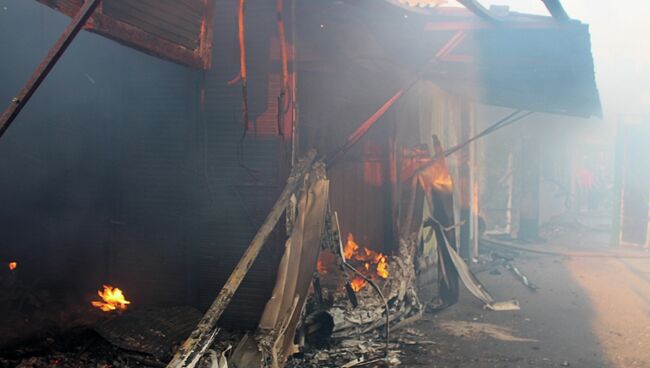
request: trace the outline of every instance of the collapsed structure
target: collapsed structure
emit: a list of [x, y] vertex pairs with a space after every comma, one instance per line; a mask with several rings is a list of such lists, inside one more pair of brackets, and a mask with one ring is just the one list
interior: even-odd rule
[[[376, 357], [397, 361], [383, 341], [393, 328], [420, 316], [427, 301], [418, 296], [418, 283], [438, 281], [436, 307], [453, 305], [459, 296], [459, 279], [491, 309], [515, 308], [513, 303], [497, 304], [462, 262], [478, 255], [481, 186], [491, 178], [479, 169], [483, 162], [472, 141], [537, 112], [587, 117], [600, 114], [587, 26], [569, 18], [556, 1], [545, 1], [553, 17], [518, 14], [504, 8], [486, 9], [474, 1], [462, 1], [464, 8], [396, 1], [246, 2], [242, 0], [203, 0], [177, 2], [48, 0], [39, 2], [75, 18], [56, 47], [2, 117], [0, 164], [18, 178], [0, 182], [8, 243], [0, 257], [16, 263], [8, 287], [23, 299], [45, 289], [50, 295], [65, 290], [65, 300], [54, 298], [59, 305], [74, 304], [107, 283], [128, 297], [117, 304], [134, 310], [115, 319], [132, 318], [154, 324], [164, 318], [139, 312], [147, 308], [190, 306], [208, 311], [201, 320], [186, 309], [166, 310], [165, 318], [180, 321], [164, 334], [185, 339], [168, 366], [177, 367], [230, 360], [241, 366], [284, 366], [299, 342], [362, 333], [371, 333], [377, 343], [367, 346], [363, 362]], [[536, 227], [539, 201], [532, 192], [509, 196], [518, 210], [518, 228]], [[147, 352], [166, 362], [171, 355], [143, 336], [145, 343], [125, 344], [124, 349]], [[15, 3], [15, 27], [28, 23], [40, 3]], [[82, 27], [144, 52], [176, 63], [169, 63], [84, 33], [71, 42]], [[98, 331], [108, 339], [136, 332], [123, 325], [103, 325]], [[27, 31], [1, 41], [9, 48], [19, 49], [34, 35]], [[510, 109], [492, 125], [479, 121], [479, 110], [495, 115], [502, 110], [490, 106]], [[26, 145], [40, 147], [35, 157], [22, 158], [10, 155]], [[231, 353], [225, 356], [226, 331], [254, 331], [233, 337]], [[37, 93], [33, 94], [69, 44], [71, 48]], [[2, 85], [14, 86], [21, 75], [3, 75]], [[511, 174], [521, 181], [538, 180], [524, 171]], [[25, 336], [5, 334], [7, 344], [20, 343]], [[50, 11], [47, 18], [62, 26], [66, 19]], [[84, 314], [90, 300], [73, 313]], [[20, 331], [19, 317], [10, 328]]]

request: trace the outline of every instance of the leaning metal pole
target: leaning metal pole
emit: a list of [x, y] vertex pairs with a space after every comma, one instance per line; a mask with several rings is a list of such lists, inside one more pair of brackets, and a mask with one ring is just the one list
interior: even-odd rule
[[13, 99], [10, 104], [0, 117], [0, 138], [5, 132], [24, 107], [55, 65], [98, 6], [102, 0], [87, 0], [83, 5], [38, 67], [27, 82]]

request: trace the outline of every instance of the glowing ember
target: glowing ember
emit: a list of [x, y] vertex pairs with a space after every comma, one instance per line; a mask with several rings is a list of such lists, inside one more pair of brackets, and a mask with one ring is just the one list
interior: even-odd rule
[[13, 271], [17, 269], [17, 262], [13, 261], [8, 264], [8, 266], [10, 271]]
[[324, 263], [322, 259], [319, 258], [317, 264], [317, 270], [319, 274], [323, 275], [327, 273], [327, 268]]
[[116, 310], [125, 310], [130, 301], [126, 300], [122, 290], [118, 288], [114, 288], [108, 285], [103, 285], [103, 291], [101, 290], [98, 291], [98, 295], [102, 298], [102, 301], [91, 301], [92, 306], [100, 309], [105, 312], [108, 312]]
[[[385, 279], [389, 276], [387, 257], [381, 253], [372, 250], [367, 248], [362, 248], [356, 243], [352, 234], [349, 234], [347, 243], [344, 249], [344, 255], [347, 261], [348, 260], [356, 261], [363, 264], [362, 272], [372, 278], [376, 276]], [[353, 290], [358, 291], [365, 287], [366, 281], [361, 278], [356, 278], [352, 280]]]

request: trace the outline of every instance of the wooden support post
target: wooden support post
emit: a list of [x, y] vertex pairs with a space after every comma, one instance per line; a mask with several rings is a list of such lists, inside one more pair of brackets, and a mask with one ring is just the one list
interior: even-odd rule
[[[461, 224], [459, 242], [459, 254], [466, 262], [470, 260], [470, 254], [471, 210], [471, 197], [472, 189], [470, 165], [470, 146], [466, 146], [461, 150], [461, 154], [459, 158], [459, 178], [458, 182], [459, 190], [460, 220]], [[468, 102], [463, 102], [461, 106], [461, 120], [459, 126], [459, 142], [464, 142], [470, 139], [470, 107]]]
[[[471, 209], [471, 237], [470, 254], [473, 259], [478, 259], [479, 255], [479, 240], [481, 236], [480, 201], [480, 192], [479, 188], [480, 184], [481, 168], [481, 163], [478, 158], [484, 156], [478, 153], [481, 148], [478, 144], [475, 143], [470, 146], [470, 156], [469, 160], [470, 166]], [[470, 135], [473, 136], [476, 134], [476, 119], [475, 106], [471, 103], [470, 118]]]
[[514, 200], [516, 191], [514, 185], [514, 160], [515, 152], [516, 148], [512, 149], [508, 152], [508, 156], [506, 170], [506, 184], [508, 193], [507, 194], [507, 201], [505, 217], [506, 219], [506, 233], [512, 238], [516, 237], [516, 229], [518, 229], [518, 225], [515, 214], [515, 200]]
[[28, 81], [12, 100], [10, 105], [3, 113], [0, 117], [0, 138], [2, 136], [53, 68], [63, 54], [98, 6], [102, 0], [87, 0], [75, 16], [54, 45], [32, 75]]
[[306, 175], [311, 168], [316, 158], [316, 150], [310, 150], [304, 158], [297, 165], [288, 179], [285, 187], [245, 252], [216, 298], [203, 317], [196, 328], [182, 345], [166, 368], [192, 367], [190, 364], [197, 362], [200, 357], [212, 341], [217, 322], [229, 304], [233, 296], [257, 257], [265, 242], [273, 230], [287, 206], [292, 195], [300, 189]]
[[526, 126], [523, 129], [519, 155], [516, 159], [518, 163], [515, 168], [514, 176], [518, 183], [520, 196], [518, 205], [519, 211], [519, 226], [517, 234], [518, 239], [526, 241], [536, 241], [539, 237], [539, 208], [540, 156], [540, 140], [538, 135], [533, 131], [534, 127]]
[[622, 122], [619, 122], [617, 129], [615, 147], [614, 172], [613, 199], [612, 228], [610, 245], [613, 247], [619, 247], [621, 239], [621, 230], [623, 210], [624, 171], [625, 157], [625, 142], [622, 129]]

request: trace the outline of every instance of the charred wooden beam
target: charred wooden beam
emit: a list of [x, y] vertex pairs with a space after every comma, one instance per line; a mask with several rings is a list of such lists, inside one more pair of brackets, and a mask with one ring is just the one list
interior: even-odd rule
[[54, 45], [32, 75], [28, 81], [12, 100], [10, 105], [3, 113], [0, 117], [0, 138], [2, 136], [24, 107], [42, 83], [79, 32], [87, 22], [102, 0], [87, 0], [77, 13]]
[[297, 164], [289, 178], [282, 192], [240, 260], [216, 298], [195, 329], [179, 349], [172, 360], [166, 367], [171, 368], [191, 367], [193, 362], [197, 362], [214, 338], [217, 322], [229, 304], [233, 296], [257, 257], [264, 244], [275, 227], [286, 208], [292, 195], [300, 189], [306, 175], [311, 169], [316, 157], [316, 150], [310, 150], [304, 158]]

